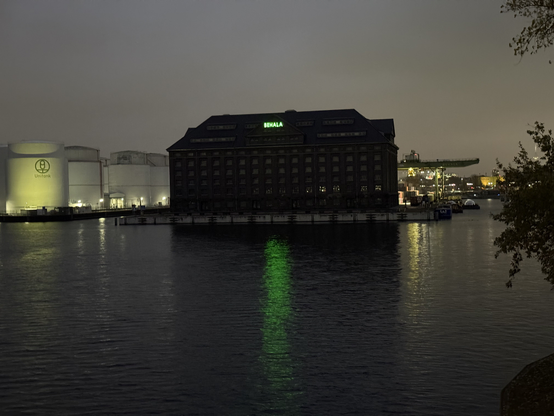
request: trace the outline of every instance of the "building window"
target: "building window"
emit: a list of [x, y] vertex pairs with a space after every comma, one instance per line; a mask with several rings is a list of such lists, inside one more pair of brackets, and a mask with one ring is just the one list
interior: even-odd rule
[[300, 187], [296, 186], [292, 188], [292, 193], [294, 194], [298, 194], [299, 192], [299, 188]]
[[207, 170], [201, 170], [200, 174], [202, 175], [200, 176], [207, 176]]
[[188, 160], [188, 167], [194, 167], [195, 165], [195, 164], [194, 160], [190, 160], [189, 162]]
[[203, 179], [200, 181], [200, 185], [203, 186], [207, 186], [208, 182], [207, 179]]
[[232, 176], [233, 174], [233, 170], [229, 169], [227, 170], [226, 171], [226, 175], [228, 176]]
[[326, 186], [322, 185], [320, 185], [319, 188], [319, 192], [322, 193], [326, 193]]
[[381, 181], [381, 175], [375, 175], [374, 178], [375, 181]]
[[336, 163], [339, 162], [339, 156], [335, 155], [332, 157], [332, 161]]
[[213, 166], [220, 166], [220, 160], [216, 159], [217, 160], [213, 160]]
[[279, 168], [278, 173], [281, 174], [285, 174], [285, 169], [283, 168]]
[[233, 179], [227, 179], [226, 181], [226, 185], [233, 185]]
[[307, 200], [306, 202], [306, 206], [313, 206], [313, 200], [309, 199], [311, 200]]
[[180, 171], [176, 171], [175, 174], [176, 177], [180, 177], [182, 176], [182, 172]]
[[[181, 180], [177, 180], [175, 183], [176, 188], [177, 187], [181, 187], [182, 186], [182, 182]], [[194, 187], [194, 182], [193, 185]]]
[[292, 177], [292, 183], [298, 183], [298, 177]]
[[313, 179], [312, 177], [306, 177], [305, 179], [305, 183], [312, 183]]
[[381, 159], [381, 154], [375, 154], [374, 156], [374, 160], [376, 161], [380, 161]]
[[311, 156], [307, 156], [306, 158], [305, 156], [305, 163], [310, 163], [312, 162], [312, 158]]
[[321, 176], [320, 178], [319, 176], [319, 182], [322, 183], [326, 182], [326, 178], [325, 176]]
[[266, 184], [272, 184], [272, 180], [271, 178], [267, 178], [265, 181]]
[[311, 186], [308, 186], [305, 188], [306, 192], [306, 193], [310, 194], [314, 191], [313, 190]]
[[298, 168], [295, 167], [291, 169], [291, 173], [296, 174], [298, 173]]
[[272, 194], [272, 188], [270, 187], [266, 189], [266, 194]]
[[246, 170], [244, 169], [240, 169], [239, 171], [239, 175], [244, 175], [246, 174]]
[[220, 195], [221, 193], [221, 189], [218, 187], [214, 187], [213, 190], [214, 195]]
[[349, 182], [352, 182], [354, 180], [352, 175], [348, 175], [346, 180]]
[[350, 165], [346, 167], [346, 171], [348, 172], [352, 172], [353, 170], [353, 166]]
[[182, 164], [180, 161], [176, 161], [174, 166], [176, 167], [174, 168], [181, 168]]
[[375, 165], [374, 169], [377, 170], [379, 170], [380, 172], [381, 168], [381, 165]]
[[366, 193], [368, 189], [367, 185], [362, 185], [360, 189], [360, 191], [365, 193], [365, 191]]
[[220, 175], [220, 171], [218, 170], [214, 170], [213, 172], [213, 176], [218, 176]]
[[254, 195], [258, 195], [259, 193], [259, 189], [260, 188], [256, 187], [252, 189], [252, 192]]
[[333, 176], [333, 182], [340, 182], [340, 177], [338, 176]]
[[305, 173], [310, 173], [312, 172], [312, 168], [310, 167], [306, 167], [305, 169]]
[[218, 179], [213, 179], [212, 185], [217, 186], [221, 185], [220, 184], [220, 180]]
[[319, 156], [318, 160], [319, 160], [320, 163], [325, 163], [326, 161], [326, 160], [325, 156]]
[[193, 177], [191, 176], [195, 176], [195, 172], [193, 170], [189, 170], [191, 171], [188, 171], [188, 176]]
[[279, 164], [284, 164], [285, 162], [285, 158], [281, 157], [283, 158], [279, 158]]
[[292, 157], [291, 162], [294, 163], [298, 163], [298, 157]]
[[360, 167], [360, 171], [367, 171], [367, 165], [361, 165]]
[[279, 180], [279, 184], [284, 184], [285, 182], [285, 177], [280, 177]]
[[360, 156], [360, 161], [367, 161], [367, 155], [363, 154], [361, 155]]
[[351, 155], [347, 155], [346, 157], [346, 161], [348, 162], [352, 162], [353, 160], [353, 156]]
[[265, 174], [272, 174], [272, 170], [271, 168], [267, 168], [266, 170], [265, 168]]
[[258, 165], [259, 160], [257, 159], [259, 158], [254, 158], [251, 160], [251, 164], [254, 165]]
[[239, 181], [239, 184], [242, 185], [246, 185], [246, 180], [245, 178], [241, 178]]
[[282, 187], [279, 188], [279, 192], [282, 196], [283, 195], [286, 193], [286, 188]]
[[189, 180], [188, 183], [189, 186], [195, 186], [195, 181], [193, 180]]
[[254, 168], [253, 170], [252, 168], [252, 173], [253, 175], [257, 175], [259, 172], [260, 171], [256, 168]]
[[267, 164], [271, 164], [271, 158], [266, 158], [265, 161], [266, 166]]
[[378, 184], [379, 185], [375, 185], [375, 191], [381, 191], [382, 189], [382, 185]]
[[228, 166], [232, 166], [233, 164], [233, 160], [231, 159], [227, 159], [226, 161], [226, 165]]
[[367, 174], [364, 174], [360, 175], [360, 180], [363, 181], [367, 181]]
[[243, 158], [242, 157], [239, 161], [239, 165], [244, 166], [246, 164], [246, 160]]
[[339, 193], [340, 191], [340, 185], [333, 185], [333, 192], [335, 193]]
[[339, 166], [333, 166], [332, 171], [335, 172], [339, 172], [340, 170]]
[[320, 166], [319, 168], [319, 172], [322, 173], [324, 173], [326, 170], [324, 166]]
[[325, 206], [327, 202], [325, 198], [320, 198], [319, 201], [319, 205], [321, 206]]

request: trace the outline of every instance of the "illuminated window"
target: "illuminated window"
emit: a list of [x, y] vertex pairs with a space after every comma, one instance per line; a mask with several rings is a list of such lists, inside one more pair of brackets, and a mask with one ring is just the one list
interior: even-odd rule
[[307, 186], [306, 189], [306, 193], [308, 193], [308, 194], [313, 192], [312, 188], [311, 186]]
[[382, 189], [382, 185], [375, 185], [375, 191], [381, 191]]
[[367, 192], [368, 188], [367, 185], [362, 185], [360, 189], [361, 192]]
[[337, 193], [340, 192], [340, 185], [333, 185], [333, 192]]
[[319, 188], [319, 192], [322, 193], [326, 193], [326, 186], [320, 185]]

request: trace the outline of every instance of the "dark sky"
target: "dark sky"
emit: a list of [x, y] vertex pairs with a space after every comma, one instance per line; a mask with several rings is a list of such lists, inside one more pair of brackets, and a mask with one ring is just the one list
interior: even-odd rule
[[500, 12], [502, 1], [484, 0], [162, 0], [35, 0], [0, 0], [0, 143], [28, 140], [51, 140], [99, 148], [103, 157], [120, 150], [163, 151], [210, 115], [328, 109], [355, 108], [368, 118], [394, 118], [400, 156], [414, 148], [424, 159], [480, 157], [482, 163], [459, 173], [490, 173], [497, 159], [511, 162], [521, 140], [533, 154], [533, 145], [525, 132], [536, 119], [554, 129], [554, 65], [549, 65], [554, 49], [519, 60], [507, 45], [522, 28], [526, 21]]

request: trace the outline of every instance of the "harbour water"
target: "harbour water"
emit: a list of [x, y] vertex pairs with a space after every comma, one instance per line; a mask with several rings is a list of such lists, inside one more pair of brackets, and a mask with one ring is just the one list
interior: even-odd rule
[[0, 229], [0, 415], [388, 415], [498, 415], [501, 388], [527, 364], [553, 352], [553, 293], [536, 265], [527, 260], [512, 289], [505, 289], [509, 258], [494, 259], [493, 239], [504, 228], [489, 217], [501, 207], [499, 200], [480, 201], [482, 209], [453, 216], [452, 221], [329, 225], [117, 226], [109, 219], [56, 223], [2, 223]]

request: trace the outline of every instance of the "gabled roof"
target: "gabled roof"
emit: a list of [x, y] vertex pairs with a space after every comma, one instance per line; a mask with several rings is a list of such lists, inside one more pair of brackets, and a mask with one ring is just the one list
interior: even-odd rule
[[196, 128], [189, 128], [184, 137], [167, 149], [169, 151], [206, 148], [230, 148], [264, 146], [255, 139], [267, 135], [275, 137], [282, 136], [301, 141], [295, 144], [311, 145], [318, 144], [357, 143], [365, 142], [372, 143], [385, 143], [394, 144], [394, 121], [390, 119], [369, 120], [353, 109], [340, 109], [342, 110], [298, 111], [291, 110], [281, 113], [270, 113], [231, 115], [230, 114], [211, 116]]

